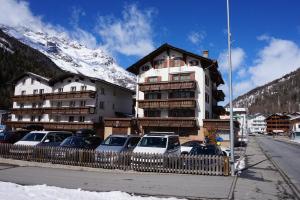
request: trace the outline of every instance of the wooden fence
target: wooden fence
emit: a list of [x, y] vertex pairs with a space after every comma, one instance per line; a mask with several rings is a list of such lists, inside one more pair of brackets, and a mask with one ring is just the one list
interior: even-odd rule
[[169, 155], [138, 153], [126, 152], [118, 153], [110, 152], [100, 153], [93, 150], [77, 149], [54, 147], [48, 147], [30, 146], [6, 144], [0, 144], [0, 157], [5, 158], [30, 161], [68, 165], [89, 167], [110, 169], [131, 170], [146, 172], [171, 173], [207, 175], [216, 175], [225, 176], [229, 175], [229, 158], [224, 156], [219, 156], [197, 155], [198, 156], [184, 155], [179, 156]]

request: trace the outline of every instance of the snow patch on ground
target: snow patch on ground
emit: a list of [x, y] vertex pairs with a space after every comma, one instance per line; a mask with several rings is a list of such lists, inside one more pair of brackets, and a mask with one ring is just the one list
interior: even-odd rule
[[3, 200], [84, 200], [82, 199], [89, 200], [179, 200], [175, 198], [166, 198], [148, 197], [134, 196], [127, 193], [118, 191], [106, 192], [94, 192], [84, 191], [80, 189], [68, 189], [51, 186], [44, 185], [24, 186], [12, 183], [4, 182], [0, 182], [0, 199]]

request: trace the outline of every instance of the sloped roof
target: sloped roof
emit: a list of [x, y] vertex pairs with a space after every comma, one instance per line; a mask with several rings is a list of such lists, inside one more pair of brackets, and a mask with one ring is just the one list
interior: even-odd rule
[[35, 74], [31, 72], [26, 72], [24, 73], [15, 79], [14, 80], [13, 82], [15, 83], [22, 79], [23, 78], [27, 76], [33, 77], [34, 78], [38, 80], [41, 80], [45, 82], [49, 83], [50, 79], [39, 75], [37, 74]]
[[148, 62], [165, 51], [169, 49], [179, 52], [183, 53], [182, 54], [190, 56], [196, 58], [200, 60], [201, 64], [204, 69], [210, 67], [209, 69], [213, 75], [218, 77], [218, 82], [219, 80], [220, 84], [224, 84], [224, 82], [220, 73], [218, 70], [218, 64], [216, 60], [213, 60], [187, 51], [173, 46], [167, 43], [166, 43], [162, 45], [155, 50], [150, 53], [127, 68], [127, 72], [128, 71], [137, 75], [138, 73], [139, 67]]

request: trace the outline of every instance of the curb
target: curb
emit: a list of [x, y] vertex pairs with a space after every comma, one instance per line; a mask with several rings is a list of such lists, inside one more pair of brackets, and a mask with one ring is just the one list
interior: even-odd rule
[[[257, 142], [258, 145], [261, 150], [265, 155], [267, 158], [274, 166], [278, 171], [284, 180], [290, 188], [295, 196], [296, 198], [296, 199], [300, 200], [300, 189], [294, 184], [283, 170], [281, 170], [277, 163], [271, 158], [271, 156], [266, 153], [261, 146], [259, 142]], [[284, 141], [279, 141], [282, 142]]]
[[234, 190], [235, 190], [238, 177], [239, 176], [235, 175], [234, 179], [230, 188], [230, 191], [228, 196], [228, 200], [233, 200], [234, 198]]
[[300, 143], [289, 140], [284, 140], [276, 138], [274, 138], [274, 140], [279, 142], [283, 142], [295, 145], [300, 146]]

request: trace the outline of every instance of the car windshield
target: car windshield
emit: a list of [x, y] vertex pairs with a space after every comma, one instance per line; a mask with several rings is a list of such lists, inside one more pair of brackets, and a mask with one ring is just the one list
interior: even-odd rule
[[65, 139], [60, 145], [60, 146], [69, 147], [80, 147], [84, 145], [85, 143], [84, 139], [81, 137], [69, 137]]
[[108, 137], [102, 144], [102, 145], [115, 146], [124, 146], [125, 143], [127, 139], [126, 137], [116, 137], [112, 136], [114, 137]]
[[157, 137], [143, 137], [138, 145], [138, 146], [143, 147], [153, 147], [162, 148], [166, 148], [167, 140], [167, 138]]
[[44, 139], [45, 133], [41, 133], [33, 132], [26, 135], [26, 136], [21, 139], [21, 141], [42, 141], [43, 137]]
[[203, 146], [205, 147], [200, 147], [196, 148], [194, 152], [191, 154], [204, 155], [215, 155], [216, 150], [215, 147], [209, 147]]

